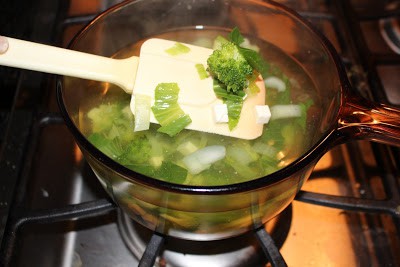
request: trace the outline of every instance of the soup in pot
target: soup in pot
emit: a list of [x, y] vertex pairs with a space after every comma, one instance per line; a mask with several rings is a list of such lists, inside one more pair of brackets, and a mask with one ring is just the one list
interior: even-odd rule
[[[210, 186], [232, 184], [252, 180], [272, 173], [286, 166], [302, 155], [310, 147], [315, 125], [319, 125], [320, 115], [318, 101], [314, 85], [308, 75], [298, 63], [272, 44], [247, 36], [245, 46], [257, 50], [268, 64], [268, 74], [264, 78], [266, 89], [266, 104], [271, 108], [272, 117], [265, 125], [261, 136], [253, 140], [247, 140], [192, 130], [183, 130], [172, 137], [156, 130], [161, 126], [153, 123], [147, 131], [134, 131], [135, 118], [130, 109], [131, 96], [114, 86], [110, 85], [98, 89], [103, 92], [95, 98], [84, 102], [80, 108], [80, 128], [89, 141], [110, 158], [136, 172], [168, 182], [189, 185]], [[219, 35], [227, 37], [229, 31], [206, 29], [201, 30], [181, 29], [152, 37], [187, 43], [212, 48], [214, 39]], [[127, 55], [139, 55], [141, 41], [119, 52], [116, 57]], [[197, 165], [194, 169], [189, 164]]]

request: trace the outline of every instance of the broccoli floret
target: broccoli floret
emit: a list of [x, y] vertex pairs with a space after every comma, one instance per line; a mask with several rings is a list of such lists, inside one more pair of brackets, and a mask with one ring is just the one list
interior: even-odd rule
[[209, 57], [207, 61], [208, 66], [208, 70], [214, 78], [218, 79], [221, 83], [225, 85], [228, 92], [237, 93], [245, 89], [248, 85], [248, 78], [253, 74], [253, 69], [247, 61], [240, 52], [238, 46], [231, 42], [227, 42], [222, 44], [220, 48], [213, 51], [213, 52]]

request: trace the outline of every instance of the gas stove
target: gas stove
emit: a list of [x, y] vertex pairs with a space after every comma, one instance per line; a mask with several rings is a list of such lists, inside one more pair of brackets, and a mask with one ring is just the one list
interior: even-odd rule
[[[0, 216], [1, 263], [5, 266], [150, 266], [157, 266], [400, 266], [400, 152], [397, 148], [365, 141], [354, 141], [334, 148], [320, 160], [311, 176], [290, 206], [261, 230], [225, 240], [196, 242], [159, 236], [133, 222], [110, 200], [86, 162], [59, 114], [55, 94], [55, 77], [45, 74], [0, 67], [0, 85], [3, 95], [0, 101]], [[354, 89], [369, 99], [400, 106], [400, 28], [400, 1], [367, 1], [281, 0], [280, 2], [292, 8], [311, 21], [333, 44], [343, 60]], [[114, 0], [83, 1], [16, 0], [3, 3], [0, 11], [1, 35], [65, 47], [77, 32], [99, 13], [120, 1]]]

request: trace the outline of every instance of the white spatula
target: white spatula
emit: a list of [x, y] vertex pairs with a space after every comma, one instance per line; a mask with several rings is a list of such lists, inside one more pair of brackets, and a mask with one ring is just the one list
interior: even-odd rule
[[[263, 125], [256, 122], [255, 105], [265, 105], [265, 92], [263, 80], [257, 83], [260, 88], [260, 93], [247, 98], [244, 102], [240, 119], [236, 128], [230, 131], [226, 123], [217, 123], [214, 118], [213, 111], [214, 105], [223, 103], [214, 95], [211, 77], [201, 80], [194, 65], [200, 63], [206, 66], [206, 60], [213, 50], [186, 44], [190, 49], [189, 53], [173, 56], [164, 51], [172, 47], [177, 42], [160, 39], [148, 39], [141, 47], [140, 57], [135, 56], [124, 59], [114, 59], [80, 52], [41, 44], [11, 38], [7, 38], [10, 46], [5, 54], [0, 55], [0, 65], [32, 70], [105, 82], [113, 83], [128, 93], [134, 94], [144, 94], [153, 98], [155, 89], [158, 83], [167, 82], [176, 82], [180, 88], [179, 101], [180, 107], [191, 117], [192, 123], [186, 128], [194, 130], [213, 133], [245, 139], [254, 139], [262, 135]], [[150, 122], [157, 123], [153, 115]], [[133, 100], [130, 108], [134, 111]]]
[[48, 73], [75, 77], [105, 82], [109, 82], [117, 85], [127, 93], [132, 93], [139, 57], [132, 57], [125, 59], [114, 59], [80, 52], [41, 44], [12, 38], [6, 37], [9, 44], [8, 50], [4, 54], [0, 55], [0, 65], [8, 66]]

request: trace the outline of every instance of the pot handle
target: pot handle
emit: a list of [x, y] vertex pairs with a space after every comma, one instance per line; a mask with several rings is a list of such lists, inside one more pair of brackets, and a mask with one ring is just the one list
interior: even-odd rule
[[339, 126], [338, 131], [356, 138], [369, 140], [396, 146], [400, 146], [400, 109], [395, 107], [375, 102], [356, 96], [348, 96], [343, 103], [338, 122]]

